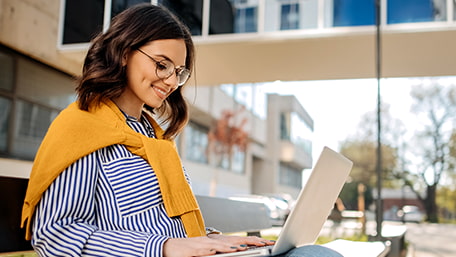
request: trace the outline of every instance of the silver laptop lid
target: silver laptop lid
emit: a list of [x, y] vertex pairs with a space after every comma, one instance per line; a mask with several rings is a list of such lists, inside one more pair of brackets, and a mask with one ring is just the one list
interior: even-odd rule
[[324, 147], [306, 183], [302, 189], [297, 199], [296, 204], [285, 223], [276, 243], [273, 248], [272, 253], [274, 255], [286, 252], [293, 248], [314, 243], [318, 237], [321, 230], [344, 184], [351, 170], [353, 163], [349, 159], [327, 147]]

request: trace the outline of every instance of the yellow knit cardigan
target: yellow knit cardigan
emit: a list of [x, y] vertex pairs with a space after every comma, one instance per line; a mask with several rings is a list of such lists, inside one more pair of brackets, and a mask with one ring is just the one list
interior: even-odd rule
[[116, 105], [111, 101], [107, 101], [99, 106], [91, 108], [89, 112], [80, 110], [77, 103], [73, 103], [59, 114], [50, 127], [37, 153], [32, 169], [25, 199], [22, 212], [22, 227], [26, 226], [26, 239], [31, 240], [31, 222], [36, 206], [40, 200], [42, 195], [49, 186], [59, 175], [62, 171], [77, 160], [99, 149], [115, 144], [125, 145], [129, 151], [147, 160], [156, 173], [167, 214], [171, 217], [181, 217], [187, 234], [190, 237], [205, 235], [204, 222], [195, 197], [184, 175], [181, 162], [173, 141], [162, 139], [164, 132], [151, 116], [147, 115], [154, 128], [157, 139], [147, 137], [131, 129], [126, 123], [125, 117]]

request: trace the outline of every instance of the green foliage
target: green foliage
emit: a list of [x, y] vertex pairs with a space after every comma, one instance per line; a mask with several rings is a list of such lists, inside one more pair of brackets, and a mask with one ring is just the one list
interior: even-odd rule
[[438, 208], [439, 206], [439, 211], [438, 213], [440, 222], [445, 223], [449, 223], [456, 224], [456, 189], [453, 189], [449, 186], [441, 186], [437, 192], [436, 201]]
[[[377, 151], [377, 143], [370, 141], [345, 141], [342, 145], [340, 151], [345, 156], [353, 161], [354, 163], [350, 176], [353, 181], [360, 182], [368, 186], [375, 187], [377, 179], [376, 169]], [[382, 172], [383, 180], [386, 181], [391, 180], [397, 162], [395, 149], [386, 145], [382, 145]]]
[[[339, 196], [342, 200], [346, 209], [351, 210], [357, 210], [358, 208], [358, 186], [359, 182], [355, 181], [353, 181], [345, 184]], [[369, 185], [367, 185], [364, 193], [365, 205], [366, 206], [368, 206], [373, 203], [373, 198], [372, 191]]]
[[[368, 240], [368, 235], [360, 233], [357, 233], [350, 236], [345, 236], [338, 238], [337, 239], [342, 239], [346, 240], [355, 241], [367, 242]], [[335, 240], [336, 238], [335, 238], [328, 236], [319, 236], [317, 239], [315, 244], [321, 245], [322, 244], [328, 243]]]

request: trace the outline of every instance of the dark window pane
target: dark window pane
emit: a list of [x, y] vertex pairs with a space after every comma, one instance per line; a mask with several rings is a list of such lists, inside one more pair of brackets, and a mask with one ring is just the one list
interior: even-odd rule
[[212, 34], [235, 33], [244, 33], [255, 32], [257, 31], [258, 1], [234, 0], [215, 0], [211, 1], [210, 12], [210, 24], [209, 33]]
[[419, 22], [427, 22], [436, 20], [435, 15], [443, 15], [446, 17], [444, 9], [446, 9], [433, 4], [433, 0], [403, 0], [399, 1], [393, 0], [388, 0], [387, 7], [387, 20], [388, 24], [400, 23]]
[[193, 36], [194, 35], [201, 35], [202, 31], [202, 16], [203, 0], [159, 0], [158, 4], [166, 7], [178, 16], [189, 28]]
[[121, 12], [131, 6], [142, 3], [150, 3], [150, 0], [112, 0], [111, 15], [111, 17], [114, 17]]
[[4, 53], [0, 53], [0, 90], [4, 89], [2, 90], [12, 91], [13, 85], [14, 68], [13, 67], [13, 57]]
[[210, 11], [209, 34], [213, 34], [234, 33], [234, 7], [230, 1], [226, 0], [211, 0], [210, 5]]
[[101, 31], [103, 25], [104, 9], [104, 0], [66, 0], [65, 3], [64, 19], [63, 44], [82, 43], [88, 43], [94, 35]]
[[10, 114], [11, 106], [11, 100], [4, 98], [0, 97], [0, 152], [5, 152], [7, 151], [7, 147], [8, 131]]
[[375, 1], [357, 0], [334, 0], [334, 20], [333, 27], [342, 26], [356, 26], [375, 25]]

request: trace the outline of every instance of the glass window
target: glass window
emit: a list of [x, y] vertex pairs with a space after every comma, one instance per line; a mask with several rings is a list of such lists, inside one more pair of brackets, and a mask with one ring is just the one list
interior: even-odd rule
[[222, 84], [220, 87], [224, 92], [235, 99], [235, 101], [243, 105], [244, 106], [255, 115], [263, 120], [266, 116], [266, 111], [267, 93], [265, 92], [263, 87], [256, 84]]
[[387, 5], [387, 24], [401, 23], [422, 22], [437, 21], [441, 21], [446, 20], [446, 0], [403, 0], [399, 1], [393, 0], [388, 0]]
[[234, 97], [235, 87], [235, 85], [233, 84], [222, 84], [220, 87], [222, 90], [223, 91], [227, 94], [232, 97]]
[[283, 140], [291, 140], [291, 122], [290, 113], [281, 113], [280, 119], [280, 138]]
[[[229, 170], [230, 168], [230, 157], [228, 153], [222, 152], [214, 155], [215, 159], [216, 167], [221, 168], [225, 170]], [[221, 144], [217, 142], [216, 144], [220, 144], [219, 145]]]
[[[10, 81], [10, 93], [4, 91], [2, 87], [0, 90], [0, 153], [5, 156], [29, 160], [33, 159], [37, 149], [47, 130], [52, 120], [57, 116], [58, 112], [75, 100], [76, 96], [74, 90], [74, 85], [71, 76], [20, 55], [11, 53], [10, 55], [0, 51], [0, 72], [7, 70], [6, 74], [11, 77], [5, 79], [2, 74], [1, 81]], [[3, 56], [7, 56], [1, 61]], [[14, 121], [14, 125], [9, 123]], [[13, 127], [14, 131], [9, 130]]]
[[111, 7], [111, 17], [114, 17], [121, 12], [131, 6], [142, 3], [150, 3], [150, 0], [112, 0]]
[[185, 133], [186, 143], [185, 145], [186, 149], [185, 154], [186, 152], [186, 159], [197, 162], [202, 163], [208, 163], [207, 155], [208, 147], [208, 129], [204, 127], [193, 122], [189, 122], [185, 129]]
[[280, 29], [283, 30], [288, 30], [297, 29], [299, 28], [300, 20], [299, 6], [298, 2], [293, 4], [283, 4], [281, 7], [281, 24]]
[[234, 33], [234, 7], [232, 1], [220, 0], [211, 0], [210, 3], [209, 29], [209, 34], [215, 34]]
[[63, 35], [62, 44], [86, 43], [90, 41], [93, 36], [102, 30], [103, 24], [104, 10], [105, 0], [68, 0], [64, 1], [65, 6], [64, 12]]
[[333, 5], [333, 27], [344, 26], [356, 26], [375, 25], [375, 1], [357, 0], [334, 0]]
[[299, 147], [307, 153], [311, 154], [312, 150], [312, 140], [313, 134], [312, 130], [308, 124], [295, 112], [281, 113], [280, 131], [281, 139], [289, 141]]
[[12, 91], [13, 87], [14, 68], [13, 57], [4, 53], [0, 53], [0, 90]]
[[57, 116], [58, 112], [26, 101], [17, 101], [16, 104], [15, 118], [16, 126], [16, 131], [14, 131], [13, 140], [12, 155], [27, 159], [33, 159], [38, 148], [52, 120]]
[[305, 121], [296, 113], [294, 112], [292, 113], [291, 114], [291, 141], [306, 152], [310, 154], [312, 153], [312, 137], [313, 133], [312, 130], [307, 123], [303, 122]]
[[245, 172], [245, 151], [241, 150], [239, 146], [235, 145], [234, 147], [233, 145], [232, 164], [232, 170], [234, 173], [238, 173], [241, 174]]
[[266, 119], [267, 115], [267, 94], [263, 87], [259, 85], [252, 85], [253, 89], [253, 99], [252, 110], [253, 114], [262, 119]]
[[256, 32], [258, 29], [258, 0], [231, 0], [227, 1], [221, 0], [211, 0], [210, 11], [210, 17], [209, 34], [236, 33], [245, 33]]
[[[166, 0], [158, 0], [158, 4], [166, 7], [178, 16], [189, 28], [193, 36], [194, 35], [202, 35], [202, 20], [203, 0], [184, 0], [180, 1]], [[216, 1], [212, 0], [211, 2], [227, 2], [225, 1]]]
[[70, 103], [75, 100], [76, 96], [74, 90], [74, 82], [70, 76], [24, 58], [18, 58], [17, 82], [17, 92], [18, 96], [32, 100], [45, 105], [60, 109], [65, 108]]
[[264, 28], [265, 31], [274, 31], [296, 29], [300, 29], [317, 28], [318, 24], [318, 0], [308, 0], [304, 1], [300, 0], [265, 0], [265, 13]]
[[247, 108], [247, 110], [251, 110], [253, 106], [253, 89], [252, 84], [237, 84], [234, 89], [235, 93], [234, 97], [236, 101]]
[[223, 0], [210, 0], [210, 17], [209, 34], [238, 33], [248, 33], [257, 31], [258, 7], [258, 0], [231, 0], [227, 1]]
[[290, 166], [284, 163], [280, 163], [279, 174], [279, 182], [281, 185], [292, 186], [290, 187], [301, 188], [302, 186], [302, 170], [297, 169]]
[[237, 33], [243, 33], [256, 32], [257, 30], [257, 8], [255, 7], [245, 7], [247, 8], [242, 8], [236, 9], [235, 31]]
[[7, 146], [9, 122], [10, 116], [11, 104], [11, 100], [1, 97], [0, 98], [0, 152], [6, 152], [7, 150]]

